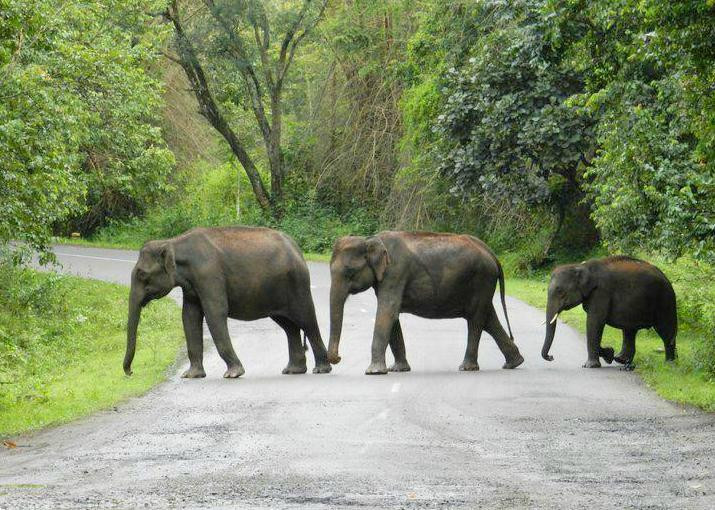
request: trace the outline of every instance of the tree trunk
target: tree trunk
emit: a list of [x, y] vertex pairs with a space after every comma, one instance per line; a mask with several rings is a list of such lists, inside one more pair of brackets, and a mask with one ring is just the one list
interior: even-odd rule
[[271, 187], [272, 203], [274, 210], [274, 215], [280, 216], [282, 211], [283, 199], [283, 190], [284, 172], [281, 149], [282, 114], [281, 95], [279, 90], [272, 94], [271, 103], [271, 128], [268, 146], [269, 163], [271, 175]]

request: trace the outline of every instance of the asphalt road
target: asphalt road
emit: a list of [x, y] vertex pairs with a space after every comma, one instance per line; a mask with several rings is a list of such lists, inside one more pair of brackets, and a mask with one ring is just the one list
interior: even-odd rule
[[[466, 344], [466, 325], [460, 320], [430, 321], [403, 314], [402, 321], [412, 373], [365, 376], [376, 300], [367, 292], [348, 300], [341, 353], [343, 360], [330, 375], [283, 376], [279, 373], [287, 360], [287, 345], [282, 331], [270, 321], [229, 322], [234, 344], [248, 373], [237, 381], [222, 379], [223, 367], [210, 339], [207, 343], [206, 380], [182, 380], [176, 375], [147, 395], [75, 423], [17, 439], [18, 449], [0, 449], [0, 508], [148, 507], [215, 508], [457, 507], [476, 508], [715, 508], [715, 417], [663, 401], [641, 383], [637, 375], [612, 368], [580, 369], [586, 355], [583, 337], [560, 323], [552, 352], [557, 359], [549, 364], [539, 357], [543, 331], [543, 313], [514, 299], [508, 299], [512, 327], [526, 363], [514, 371], [501, 370], [502, 359], [492, 339], [485, 334], [480, 347], [480, 372], [457, 372]], [[67, 272], [126, 284], [136, 253], [62, 246], [56, 251]], [[310, 264], [314, 297], [323, 334], [327, 337], [329, 273], [325, 264]], [[121, 370], [120, 358], [112, 369]]]

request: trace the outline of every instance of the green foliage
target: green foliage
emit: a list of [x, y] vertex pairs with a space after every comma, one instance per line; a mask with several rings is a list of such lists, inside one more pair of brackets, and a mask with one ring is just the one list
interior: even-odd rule
[[557, 204], [562, 208], [573, 203], [579, 193], [580, 163], [593, 144], [591, 121], [583, 112], [565, 104], [568, 98], [581, 90], [582, 84], [579, 75], [562, 66], [561, 54], [553, 49], [546, 36], [545, 26], [539, 15], [541, 1], [523, 0], [508, 5], [484, 3], [471, 21], [485, 32], [469, 49], [470, 57], [467, 62], [456, 62], [444, 78], [446, 103], [437, 120], [443, 144], [443, 171], [454, 181], [454, 191], [469, 194], [474, 191], [535, 204]]
[[183, 340], [178, 307], [169, 300], [159, 301], [145, 309], [142, 319], [137, 362], [140, 366], [132, 378], [125, 378], [121, 367], [126, 342], [125, 335], [128, 290], [122, 286], [18, 268], [8, 263], [0, 263], [0, 435], [15, 434], [66, 421], [112, 405], [130, 396], [142, 393], [165, 377], [166, 370], [175, 361], [177, 348]]
[[52, 226], [72, 217], [77, 219], [76, 223], [89, 229], [107, 215], [139, 210], [161, 190], [173, 161], [155, 124], [160, 103], [160, 84], [146, 72], [156, 57], [155, 45], [159, 43], [161, 34], [147, 13], [156, 9], [159, 4], [152, 0], [143, 0], [130, 3], [112, 0], [96, 0], [90, 3], [75, 1], [64, 2], [59, 6], [47, 0], [22, 1], [2, 0], [0, 6], [0, 87], [0, 175], [0, 243], [19, 238], [37, 249], [45, 249]]
[[656, 250], [671, 256], [692, 253], [704, 260], [715, 261], [715, 103], [712, 92], [715, 81], [715, 5], [701, 0], [674, 2], [626, 0], [620, 2], [571, 0], [566, 2], [550, 0], [544, 12], [552, 42], [574, 69], [582, 74], [586, 85], [583, 93], [573, 98], [573, 107], [589, 109], [597, 123], [597, 152], [588, 175], [592, 181], [589, 191], [595, 205], [593, 215], [605, 240], [614, 247], [629, 250], [638, 248]]
[[[117, 245], [138, 249], [146, 240], [173, 237], [191, 228], [201, 226], [252, 225], [272, 227], [284, 231], [293, 237], [304, 251], [322, 253], [331, 249], [336, 238], [343, 235], [368, 235], [377, 231], [377, 220], [365, 208], [355, 207], [347, 214], [339, 214], [333, 207], [322, 204], [316, 197], [315, 191], [300, 188], [298, 184], [291, 185], [291, 193], [285, 200], [283, 215], [278, 219], [265, 214], [257, 204], [251, 192], [247, 177], [232, 164], [228, 163], [221, 166], [204, 168], [199, 178], [184, 184], [184, 192], [174, 201], [157, 206], [141, 217], [128, 221], [113, 222], [90, 239], [101, 245]], [[237, 208], [237, 196], [240, 200]]]

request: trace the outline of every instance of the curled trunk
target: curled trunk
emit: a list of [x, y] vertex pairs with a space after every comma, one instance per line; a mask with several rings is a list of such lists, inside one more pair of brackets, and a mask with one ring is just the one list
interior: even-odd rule
[[339, 346], [342, 328], [344, 307], [345, 302], [347, 298], [347, 291], [343, 290], [340, 286], [331, 285], [330, 298], [330, 334], [328, 354], [328, 359], [331, 364], [336, 364], [340, 362], [339, 350]]
[[130, 376], [132, 373], [131, 366], [135, 354], [137, 330], [140, 318], [141, 308], [141, 297], [137, 291], [133, 288], [130, 294], [127, 327], [127, 346], [123, 366], [125, 374]]

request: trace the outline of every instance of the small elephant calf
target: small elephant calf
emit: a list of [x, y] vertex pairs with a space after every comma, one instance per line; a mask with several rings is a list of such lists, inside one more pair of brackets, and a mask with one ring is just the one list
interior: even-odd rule
[[[550, 362], [554, 359], [549, 353], [556, 329], [556, 320], [560, 312], [582, 304], [587, 314], [587, 341], [588, 357], [584, 368], [600, 368], [600, 357], [610, 364], [614, 359], [632, 370], [635, 353], [635, 338], [638, 330], [653, 327], [664, 342], [666, 362], [676, 358], [676, 342], [677, 324], [676, 297], [670, 281], [658, 268], [644, 261], [624, 255], [589, 260], [582, 263], [559, 266], [552, 272], [548, 292], [546, 334], [542, 350], [542, 357]], [[601, 348], [601, 340], [605, 324], [623, 330], [623, 340], [621, 352], [614, 356], [613, 348]]]

